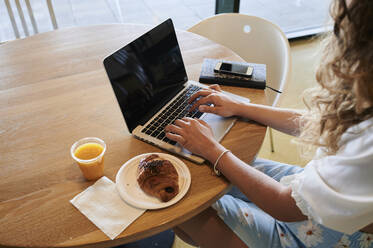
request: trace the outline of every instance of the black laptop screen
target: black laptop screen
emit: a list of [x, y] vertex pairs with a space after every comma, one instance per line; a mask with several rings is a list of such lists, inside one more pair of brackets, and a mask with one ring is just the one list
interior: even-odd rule
[[130, 132], [138, 125], [143, 124], [152, 116], [168, 101], [176, 94], [187, 80], [187, 76], [179, 47], [173, 25], [171, 19], [167, 20], [108, 57], [104, 61], [104, 65], [127, 125]]

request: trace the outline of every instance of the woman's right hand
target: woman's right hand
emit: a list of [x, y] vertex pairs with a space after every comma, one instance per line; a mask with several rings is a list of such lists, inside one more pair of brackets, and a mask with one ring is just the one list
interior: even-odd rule
[[197, 92], [190, 97], [189, 102], [190, 103], [194, 102], [190, 110], [191, 111], [198, 107], [199, 112], [213, 113], [224, 117], [228, 117], [236, 115], [235, 108], [238, 104], [238, 102], [221, 92], [221, 89], [219, 85], [212, 85], [207, 89], [203, 89]]

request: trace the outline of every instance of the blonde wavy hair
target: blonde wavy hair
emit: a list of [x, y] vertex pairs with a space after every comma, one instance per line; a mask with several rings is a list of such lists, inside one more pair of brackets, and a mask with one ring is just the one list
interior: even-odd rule
[[372, 117], [373, 115], [373, 71], [373, 0], [353, 0], [347, 4], [345, 0], [334, 0], [331, 6], [330, 11], [334, 21], [334, 28], [324, 41], [323, 54], [316, 73], [316, 79], [318, 83], [318, 87], [307, 90], [304, 94], [304, 100], [308, 110], [301, 118], [302, 125], [299, 139], [304, 144], [319, 147], [324, 147], [329, 155], [336, 153], [339, 148], [338, 144], [342, 134], [350, 127]]

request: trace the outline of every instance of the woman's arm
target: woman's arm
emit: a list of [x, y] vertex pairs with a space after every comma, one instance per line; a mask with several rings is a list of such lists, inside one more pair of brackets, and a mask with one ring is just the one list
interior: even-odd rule
[[300, 112], [295, 110], [271, 107], [269, 106], [241, 102], [231, 98], [228, 96], [220, 92], [220, 88], [216, 85], [215, 85], [208, 89], [202, 90], [196, 93], [191, 97], [190, 102], [196, 100], [190, 110], [197, 108], [202, 112], [212, 113], [227, 117], [232, 116], [238, 116], [250, 119], [258, 122], [285, 133], [295, 136], [299, 134], [299, 120]]
[[[281, 184], [265, 174], [246, 164], [231, 153], [229, 152], [222, 156], [217, 165], [217, 169], [231, 182], [239, 188], [249, 199], [266, 212], [275, 218], [282, 221], [296, 221], [305, 220], [306, 218], [296, 205], [294, 200], [291, 196], [291, 189]], [[207, 159], [214, 164], [221, 153], [226, 149], [214, 139], [212, 131], [208, 124], [203, 121], [189, 118], [184, 118], [176, 121], [174, 125], [170, 125], [166, 127], [166, 136], [171, 139], [176, 141], [190, 151]]]
[[297, 136], [299, 135], [299, 118], [301, 114], [300, 112], [292, 109], [279, 108], [262, 105], [247, 103], [238, 103], [235, 108], [236, 115], [239, 116], [250, 119], [290, 135]]
[[[302, 221], [307, 219], [296, 205], [295, 201], [291, 195], [291, 188], [281, 184], [272, 178], [245, 163], [239, 159], [232, 153], [228, 152], [220, 159], [216, 168], [233, 184], [237, 186], [248, 198], [260, 208], [274, 218], [280, 221], [290, 222], [297, 221]], [[210, 162], [214, 163], [213, 158]]]

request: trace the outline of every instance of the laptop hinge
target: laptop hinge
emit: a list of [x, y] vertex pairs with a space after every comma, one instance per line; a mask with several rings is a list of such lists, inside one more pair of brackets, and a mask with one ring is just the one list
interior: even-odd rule
[[154, 107], [151, 109], [146, 113], [145, 113], [143, 118], [141, 118], [139, 125], [145, 125], [146, 122], [150, 119], [165, 105], [175, 96], [184, 88], [184, 84], [182, 84], [175, 87], [173, 87], [167, 90], [170, 91], [166, 94], [164, 95], [168, 96], [161, 99], [158, 99], [158, 102], [154, 103]]

